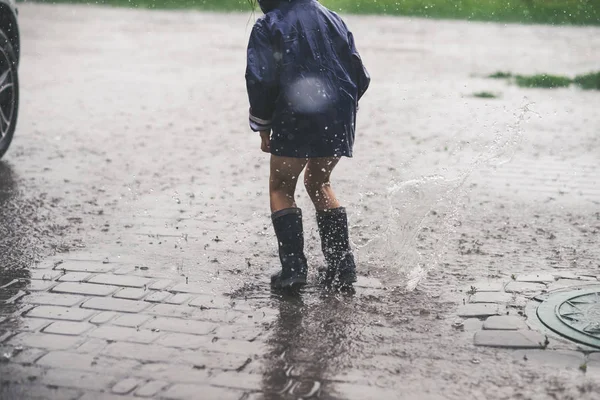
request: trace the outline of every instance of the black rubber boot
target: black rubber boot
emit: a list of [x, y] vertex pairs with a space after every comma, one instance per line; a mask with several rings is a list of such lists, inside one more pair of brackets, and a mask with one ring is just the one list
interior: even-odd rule
[[349, 287], [357, 280], [356, 271], [356, 265], [349, 241], [347, 216], [345, 208], [339, 207], [340, 208], [317, 212], [317, 219], [319, 231], [321, 239], [323, 253], [327, 263], [327, 269], [324, 271], [320, 271], [321, 279], [325, 284], [340, 287]]
[[301, 209], [297, 208], [289, 208], [272, 213], [272, 221], [279, 245], [279, 253], [282, 270], [271, 277], [271, 286], [275, 289], [296, 289], [306, 284], [307, 280], [307, 262], [304, 252], [304, 243], [302, 217]]

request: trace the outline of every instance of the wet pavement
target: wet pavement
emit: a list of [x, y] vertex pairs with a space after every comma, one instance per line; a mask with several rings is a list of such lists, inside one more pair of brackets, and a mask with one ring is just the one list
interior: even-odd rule
[[[21, 118], [12, 148], [0, 165], [0, 399], [50, 398], [71, 399], [137, 398], [208, 399], [594, 399], [600, 389], [600, 351], [557, 336], [537, 324], [531, 312], [548, 292], [573, 286], [596, 287], [600, 273], [600, 185], [598, 91], [521, 89], [482, 76], [501, 70], [574, 74], [596, 69], [600, 38], [597, 28], [502, 25], [376, 17], [349, 17], [374, 85], [361, 106], [356, 158], [341, 163], [333, 182], [348, 209], [361, 277], [353, 295], [330, 293], [317, 286], [314, 272], [323, 261], [308, 197], [301, 193], [298, 201], [306, 216], [307, 256], [313, 268], [310, 285], [300, 297], [271, 294], [267, 274], [278, 266], [267, 206], [267, 160], [246, 125], [247, 104], [243, 85], [244, 49], [249, 30], [248, 16], [21, 4], [23, 45]], [[482, 100], [470, 96], [481, 89], [502, 92], [500, 99]]]

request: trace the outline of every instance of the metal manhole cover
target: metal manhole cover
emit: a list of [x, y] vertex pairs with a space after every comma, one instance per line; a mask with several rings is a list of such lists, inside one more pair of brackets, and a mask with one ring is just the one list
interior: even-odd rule
[[552, 294], [537, 307], [537, 316], [544, 325], [553, 331], [571, 340], [593, 347], [600, 348], [600, 286], [593, 286], [569, 291]]

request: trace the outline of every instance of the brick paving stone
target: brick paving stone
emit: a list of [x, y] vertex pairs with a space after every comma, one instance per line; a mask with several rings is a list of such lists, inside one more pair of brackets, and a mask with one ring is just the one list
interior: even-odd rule
[[220, 309], [231, 308], [231, 299], [221, 296], [207, 296], [203, 295], [195, 298], [188, 304], [191, 306], [205, 308], [215, 308]]
[[205, 336], [187, 334], [179, 333], [168, 333], [159, 338], [155, 343], [163, 346], [187, 349], [198, 349], [205, 348], [212, 339], [212, 335], [203, 335]]
[[100, 339], [93, 338], [86, 341], [74, 350], [80, 353], [89, 353], [96, 354], [101, 353], [108, 343], [107, 341]]
[[169, 280], [160, 280], [153, 283], [149, 286], [149, 289], [156, 290], [164, 290], [171, 286], [173, 283], [173, 281]]
[[48, 290], [57, 284], [53, 281], [35, 280], [31, 280], [27, 286], [27, 290], [32, 292], [39, 291], [44, 291]]
[[160, 362], [151, 362], [141, 366], [139, 372], [135, 373], [144, 377], [172, 383], [208, 383], [210, 379], [209, 371], [203, 368], [201, 369], [187, 365], [175, 364]]
[[[242, 320], [239, 322], [244, 323], [250, 319], [247, 313], [240, 312], [232, 310], [212, 309], [197, 309], [198, 311], [194, 315], [195, 318], [202, 320], [210, 321], [220, 323], [233, 323]], [[261, 322], [264, 322], [265, 320], [261, 318]], [[263, 315], [258, 313], [257, 315]], [[253, 320], [250, 322], [254, 322]]]
[[167, 382], [156, 380], [152, 380], [138, 387], [139, 388], [135, 391], [135, 395], [139, 397], [154, 397], [163, 389], [168, 386]]
[[126, 266], [119, 267], [119, 268], [113, 271], [113, 274], [120, 275], [127, 275], [135, 273], [136, 269], [135, 266], [130, 265], [126, 265]]
[[178, 293], [166, 300], [165, 303], [175, 305], [180, 305], [185, 303], [194, 297], [192, 295], [184, 293]]
[[259, 374], [250, 374], [242, 372], [227, 371], [225, 372], [219, 373], [210, 378], [210, 384], [216, 386], [220, 386], [245, 390], [261, 390], [263, 383], [263, 376]]
[[116, 319], [112, 321], [112, 324], [117, 326], [128, 327], [134, 328], [139, 327], [142, 325], [152, 317], [150, 315], [140, 314], [120, 314]]
[[139, 277], [135, 276], [130, 276], [107, 274], [101, 274], [92, 278], [89, 282], [93, 283], [109, 285], [120, 286], [136, 288], [143, 288], [148, 286], [153, 280], [146, 278]]
[[63, 350], [74, 347], [84, 340], [80, 337], [48, 334], [42, 333], [19, 333], [8, 341], [7, 343], [14, 346], [20, 346], [53, 350]]
[[115, 286], [102, 285], [87, 283], [64, 282], [53, 288], [53, 292], [63, 293], [78, 294], [88, 296], [107, 296], [115, 292], [119, 288]]
[[151, 314], [169, 317], [190, 318], [194, 318], [194, 314], [199, 309], [195, 308], [186, 306], [184, 307], [166, 304], [157, 304], [150, 308], [146, 312]]
[[178, 360], [177, 356], [181, 353], [176, 349], [160, 346], [143, 344], [120, 342], [108, 344], [105, 350], [105, 354], [110, 356], [133, 359], [145, 362], [163, 362], [170, 363]]
[[553, 272], [554, 277], [556, 280], [561, 279], [574, 280], [591, 281], [595, 283], [596, 283], [597, 279], [594, 277], [583, 275], [580, 272], [579, 274], [571, 271], [556, 271], [558, 272]]
[[95, 326], [89, 323], [83, 322], [76, 322], [61, 321], [57, 322], [54, 322], [45, 328], [44, 328], [43, 332], [48, 333], [74, 336], [81, 335]]
[[[132, 371], [140, 366], [139, 362], [131, 359], [115, 358], [107, 357], [103, 355], [97, 355], [89, 353], [83, 353], [68, 351], [54, 351], [47, 354], [38, 360], [37, 364], [41, 366], [59, 369], [66, 369], [113, 375], [121, 375], [128, 374]], [[108, 389], [108, 387], [102, 389]]]
[[172, 386], [161, 395], [168, 399], [195, 400], [200, 398], [226, 400], [240, 400], [244, 392], [242, 391], [226, 388], [222, 388], [204, 385], [186, 384], [176, 384]]
[[540, 273], [535, 273], [521, 274], [516, 277], [516, 281], [519, 282], [546, 283], [554, 282], [555, 278], [551, 273], [543, 272], [538, 272]]
[[167, 298], [171, 296], [171, 292], [161, 291], [154, 291], [149, 295], [144, 299], [144, 300], [148, 302], [157, 303], [164, 302]]
[[157, 339], [163, 333], [153, 331], [146, 329], [140, 329], [112, 326], [101, 326], [89, 333], [88, 336], [109, 341], [119, 341], [141, 343], [150, 343]]
[[252, 359], [246, 355], [230, 353], [205, 352], [194, 350], [186, 350], [181, 352], [178, 356], [180, 361], [186, 363], [191, 364], [198, 368], [202, 369], [206, 368], [210, 369], [229, 370], [236, 371], [243, 367], [247, 367], [252, 361]]
[[104, 273], [109, 272], [116, 268], [116, 264], [105, 264], [99, 261], [72, 260], [68, 260], [54, 268], [57, 270], [61, 270], [81, 272], [85, 272]]
[[51, 269], [55, 267], [56, 265], [61, 263], [61, 260], [53, 259], [47, 259], [30, 265], [31, 270], [32, 269]]
[[209, 290], [208, 285], [200, 283], [193, 283], [189, 284], [183, 283], [178, 283], [169, 290], [172, 292], [178, 292], [196, 294], [200, 294], [211, 295], [210, 288]]
[[474, 344], [477, 346], [496, 347], [518, 349], [523, 349], [528, 348], [532, 349], [539, 348], [543, 348], [543, 344], [545, 341], [545, 336], [537, 332], [520, 330], [520, 331], [483, 330], [476, 333], [474, 337]]
[[580, 280], [564, 279], [560, 279], [548, 285], [548, 290], [549, 292], [557, 290], [570, 288], [581, 287], [592, 285], [598, 285], [598, 282], [594, 281]]
[[483, 329], [488, 330], [527, 330], [528, 326], [522, 318], [514, 316], [491, 316], [485, 321], [483, 325]]
[[563, 350], [517, 350], [512, 353], [512, 356], [519, 360], [526, 362], [528, 364], [550, 366], [557, 368], [567, 368], [577, 370], [581, 365], [585, 363], [585, 357], [583, 353], [575, 351]]
[[[103, 355], [144, 362], [144, 366], [154, 372], [148, 376], [147, 372], [135, 372], [136, 376], [145, 377], [173, 382], [194, 382], [198, 379], [207, 377], [208, 369], [236, 370], [247, 363], [248, 357], [238, 354], [212, 353], [195, 350], [184, 350], [166, 347], [155, 344], [140, 344], [120, 342], [110, 344], [104, 351]], [[167, 367], [159, 363], [168, 363]], [[148, 363], [153, 364], [150, 368]]]
[[85, 320], [92, 316], [94, 312], [90, 310], [86, 310], [79, 308], [72, 308], [53, 306], [37, 306], [28, 312], [27, 316], [36, 318], [55, 319], [59, 320], [78, 321], [80, 322]]
[[264, 354], [268, 351], [268, 347], [265, 343], [259, 342], [251, 342], [239, 340], [220, 339], [215, 341], [211, 341], [205, 346], [206, 350], [218, 352], [222, 352], [245, 355], [249, 356], [253, 355]]
[[470, 285], [463, 291], [467, 292], [471, 290], [471, 286], [476, 288], [476, 292], [500, 292], [504, 290], [505, 283], [500, 281], [479, 281], [481, 282], [476, 282]]
[[28, 332], [32, 332], [37, 331], [55, 321], [53, 320], [41, 319], [35, 318], [23, 318], [18, 322], [20, 322], [18, 327], [19, 331]]
[[513, 295], [509, 293], [501, 292], [482, 292], [480, 293], [476, 293], [470, 297], [469, 302], [472, 303], [506, 303], [510, 302], [513, 297]]
[[122, 380], [112, 387], [112, 392], [118, 394], [127, 394], [131, 392], [135, 389], [142, 383], [145, 382], [140, 379], [132, 378], [129, 378]]
[[480, 304], [470, 304], [462, 305], [458, 310], [458, 316], [466, 318], [481, 318], [499, 314], [500, 312], [499, 306], [496, 304], [478, 303]]
[[463, 323], [463, 330], [466, 332], [471, 332], [481, 330], [484, 322], [476, 318], [467, 318]]
[[93, 274], [85, 272], [69, 272], [59, 278], [58, 281], [63, 282], [83, 282], [93, 276]]
[[250, 327], [235, 325], [220, 325], [215, 332], [211, 335], [220, 339], [234, 339], [248, 341], [252, 341], [261, 336], [265, 331], [261, 329], [256, 329], [256, 327]]
[[39, 270], [34, 270], [30, 271], [30, 279], [35, 280], [47, 280], [51, 281], [55, 279], [61, 275], [63, 273], [60, 271], [54, 270], [48, 269], [50, 270], [45, 270], [41, 269]]
[[113, 297], [117, 298], [133, 300], [140, 300], [144, 297], [151, 292], [148, 291], [143, 289], [133, 288], [127, 288], [120, 290], [113, 295]]
[[93, 366], [96, 360], [95, 356], [87, 354], [61, 351], [54, 351], [47, 354], [38, 360], [37, 364], [42, 366], [56, 368], [64, 368], [80, 370], [90, 370]]
[[204, 321], [188, 320], [177, 318], [159, 317], [148, 322], [144, 327], [148, 329], [157, 329], [163, 331], [182, 333], [187, 333], [199, 335], [206, 335], [213, 331], [218, 327], [214, 324], [205, 322]]
[[64, 294], [44, 293], [34, 293], [27, 298], [27, 302], [31, 304], [48, 305], [70, 307], [74, 306], [78, 304], [84, 300], [84, 296]]
[[536, 292], [540, 292], [546, 288], [545, 284], [526, 282], [521, 282], [511, 281], [506, 285], [505, 290], [508, 293], [523, 293]]
[[248, 311], [253, 311], [260, 307], [254, 302], [252, 302], [245, 300], [232, 300], [231, 303], [232, 308], [235, 310], [247, 312]]
[[119, 315], [118, 313], [114, 312], [105, 311], [98, 314], [92, 318], [90, 320], [91, 323], [101, 325], [106, 323], [110, 321], [114, 318]]
[[111, 298], [101, 298], [97, 297], [86, 301], [80, 306], [83, 308], [111, 311], [135, 313], [140, 312], [150, 306], [150, 304], [144, 302]]
[[42, 382], [48, 385], [52, 385], [82, 389], [86, 390], [99, 391], [104, 390], [112, 385], [116, 380], [113, 376], [73, 370], [58, 369], [50, 368], [42, 378]]
[[135, 400], [135, 397], [131, 395], [122, 395], [100, 392], [87, 392], [78, 400]]

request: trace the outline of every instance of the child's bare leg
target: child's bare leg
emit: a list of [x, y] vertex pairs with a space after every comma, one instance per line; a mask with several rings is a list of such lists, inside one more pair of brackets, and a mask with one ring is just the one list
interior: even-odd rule
[[313, 158], [308, 161], [304, 177], [304, 185], [317, 211], [320, 211], [339, 208], [340, 204], [335, 195], [330, 182], [330, 177], [333, 170], [339, 161], [338, 157], [327, 157], [325, 158]]
[[344, 288], [351, 286], [357, 280], [356, 273], [356, 267], [349, 240], [346, 210], [339, 203], [331, 187], [330, 176], [340, 158], [314, 158], [309, 160], [304, 177], [304, 183], [317, 212], [317, 220], [323, 253], [327, 262], [327, 270], [321, 270], [321, 277], [326, 284], [331, 284]]
[[294, 195], [295, 195], [295, 190], [299, 176], [309, 160], [301, 158], [283, 157], [272, 155], [270, 165], [270, 200], [271, 210], [273, 213], [288, 208], [296, 207]]

